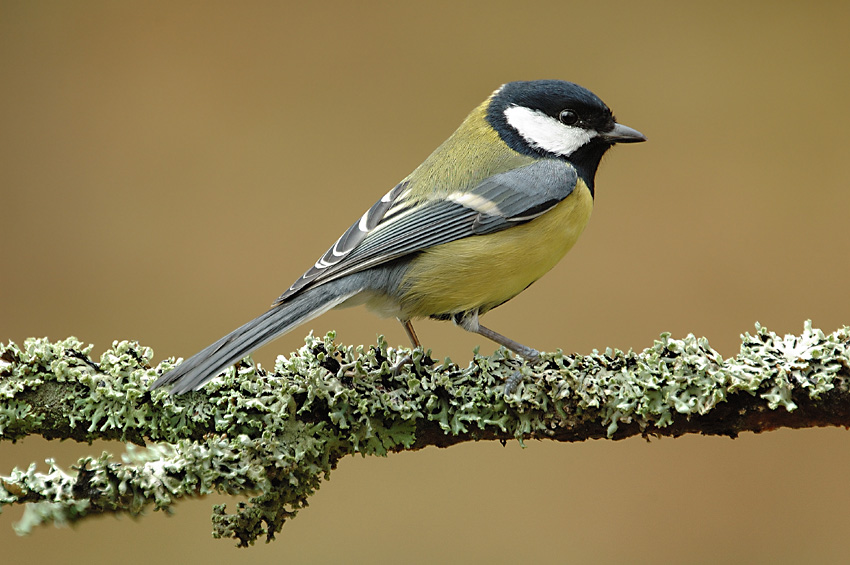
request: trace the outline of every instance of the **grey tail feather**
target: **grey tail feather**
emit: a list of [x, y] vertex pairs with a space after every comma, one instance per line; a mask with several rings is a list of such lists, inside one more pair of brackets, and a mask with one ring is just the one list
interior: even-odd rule
[[333, 308], [359, 292], [361, 289], [341, 289], [335, 284], [326, 284], [302, 292], [275, 306], [263, 314], [245, 324], [194, 355], [163, 375], [152, 384], [151, 389], [174, 383], [171, 394], [180, 394], [200, 388], [209, 380], [250, 353], [303, 323]]

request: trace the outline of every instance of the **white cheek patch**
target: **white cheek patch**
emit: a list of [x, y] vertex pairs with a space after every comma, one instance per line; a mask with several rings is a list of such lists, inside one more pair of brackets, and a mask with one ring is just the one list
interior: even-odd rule
[[596, 132], [573, 126], [566, 125], [540, 111], [520, 106], [511, 106], [504, 111], [507, 122], [532, 146], [548, 152], [564, 156], [568, 156], [587, 143], [596, 136]]

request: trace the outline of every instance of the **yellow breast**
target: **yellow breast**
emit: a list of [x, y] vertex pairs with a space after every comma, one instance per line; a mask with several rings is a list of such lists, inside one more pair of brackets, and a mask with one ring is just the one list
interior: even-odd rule
[[545, 214], [527, 223], [491, 234], [464, 238], [426, 250], [416, 257], [406, 275], [402, 286], [406, 289], [400, 300], [400, 309], [403, 317], [414, 318], [462, 312], [478, 308], [482, 313], [511, 299], [552, 268], [573, 246], [589, 221], [593, 200], [587, 186], [580, 180], [577, 187], [567, 198]]

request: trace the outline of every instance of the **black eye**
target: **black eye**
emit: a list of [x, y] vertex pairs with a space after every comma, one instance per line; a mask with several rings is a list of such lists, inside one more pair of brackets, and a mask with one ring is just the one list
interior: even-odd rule
[[575, 125], [579, 120], [579, 116], [574, 110], [566, 109], [561, 111], [559, 115], [559, 119], [563, 124], [568, 125]]

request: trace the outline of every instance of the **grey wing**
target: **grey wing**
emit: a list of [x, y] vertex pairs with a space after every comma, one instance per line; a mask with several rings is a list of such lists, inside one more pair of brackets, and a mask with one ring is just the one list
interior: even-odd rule
[[335, 271], [334, 267], [342, 263], [351, 253], [379, 224], [397, 216], [413, 205], [412, 201], [407, 206], [402, 196], [407, 194], [407, 182], [402, 182], [397, 185], [372, 206], [358, 221], [348, 228], [332, 247], [285, 292], [275, 301], [275, 305], [280, 303], [304, 288], [328, 278]]
[[489, 177], [470, 190], [448, 194], [444, 199], [421, 202], [408, 199], [409, 189], [406, 183], [399, 184], [373, 206], [300, 278], [277, 300], [278, 304], [304, 288], [339, 278], [440, 244], [470, 236], [492, 233], [529, 221], [543, 214], [563, 200], [575, 189], [578, 177], [574, 168], [566, 162], [555, 160], [541, 160], [526, 166]]

